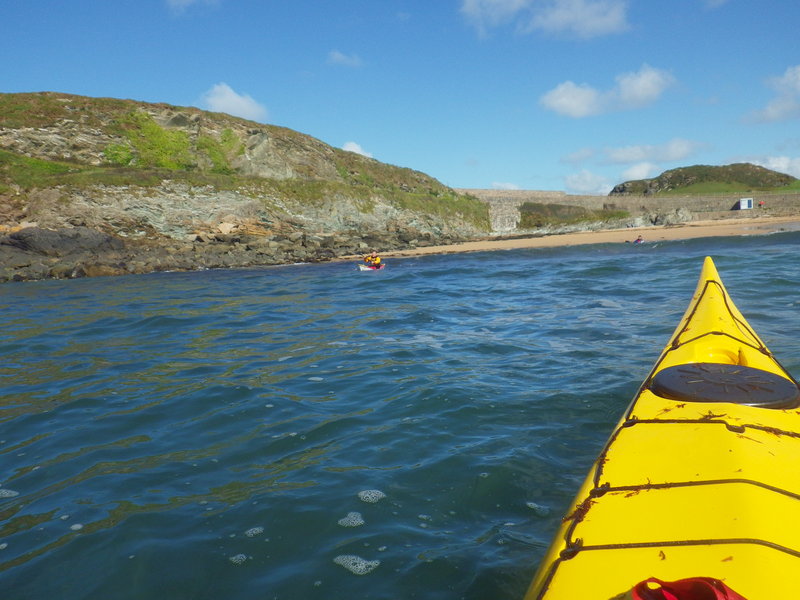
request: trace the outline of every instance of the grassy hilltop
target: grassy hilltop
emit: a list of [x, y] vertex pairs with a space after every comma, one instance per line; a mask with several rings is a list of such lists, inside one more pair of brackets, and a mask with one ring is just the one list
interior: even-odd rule
[[155, 186], [166, 180], [197, 186], [209, 186], [221, 191], [238, 190], [261, 199], [266, 204], [284, 201], [303, 204], [320, 204], [331, 198], [347, 198], [357, 203], [367, 213], [383, 202], [399, 210], [466, 222], [479, 230], [488, 230], [488, 214], [485, 204], [456, 192], [421, 172], [388, 164], [329, 146], [311, 137], [283, 127], [262, 124], [199, 109], [108, 98], [93, 98], [48, 92], [42, 93], [0, 94], [0, 195], [56, 186]]
[[704, 195], [722, 193], [743, 193], [761, 191], [800, 191], [800, 180], [788, 175], [748, 163], [738, 163], [730, 165], [718, 166], [696, 165], [666, 171], [656, 178], [624, 182], [616, 186], [609, 195]]

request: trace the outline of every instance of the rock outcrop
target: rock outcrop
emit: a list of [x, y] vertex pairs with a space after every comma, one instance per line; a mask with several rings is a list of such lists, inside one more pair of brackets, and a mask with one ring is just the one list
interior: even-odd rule
[[328, 260], [374, 248], [381, 251], [462, 241], [489, 233], [488, 207], [474, 197], [453, 191], [427, 175], [331, 147], [309, 136], [294, 131], [193, 108], [50, 93], [33, 94], [0, 94], [0, 281], [142, 272], [170, 269], [196, 269]]

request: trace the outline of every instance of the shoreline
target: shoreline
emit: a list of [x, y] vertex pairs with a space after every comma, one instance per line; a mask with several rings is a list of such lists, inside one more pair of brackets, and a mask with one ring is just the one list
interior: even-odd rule
[[[623, 243], [634, 240], [638, 235], [642, 235], [645, 243], [713, 237], [724, 237], [754, 235], [765, 235], [782, 231], [800, 231], [800, 216], [782, 217], [765, 217], [703, 221], [694, 221], [679, 225], [655, 226], [588, 231], [509, 239], [471, 241], [449, 245], [420, 247], [414, 249], [382, 252], [381, 255], [386, 258], [410, 257], [434, 254], [440, 254], [534, 248], [542, 248], [609, 243]], [[359, 259], [359, 254], [336, 259], [341, 260]]]
[[[13, 235], [23, 236], [15, 243], [0, 243], [0, 283], [148, 273], [162, 271], [193, 271], [205, 269], [273, 266], [325, 262], [361, 261], [362, 254], [316, 257], [297, 254], [293, 247], [285, 251], [283, 257], [263, 260], [263, 244], [251, 246], [238, 243], [202, 244], [192, 243], [189, 248], [157, 244], [129, 246], [111, 235], [83, 227], [77, 227], [64, 230], [44, 230], [30, 226]], [[642, 235], [645, 243], [711, 237], [757, 236], [781, 232], [800, 231], [800, 215], [761, 216], [694, 221], [676, 225], [632, 227], [555, 234], [483, 239], [443, 245], [435, 245], [382, 252], [382, 257], [390, 259], [473, 252], [577, 246], [595, 244], [625, 244]], [[346, 250], [352, 252], [356, 250], [353, 243]]]

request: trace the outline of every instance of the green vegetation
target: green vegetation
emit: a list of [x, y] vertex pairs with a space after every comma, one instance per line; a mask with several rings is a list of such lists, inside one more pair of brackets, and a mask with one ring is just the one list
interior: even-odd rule
[[[114, 164], [124, 166], [131, 163], [131, 156], [134, 165], [147, 168], [188, 169], [193, 168], [196, 163], [191, 151], [189, 136], [184, 130], [168, 130], [158, 125], [150, 115], [142, 111], [137, 111], [127, 115], [118, 121], [118, 127], [130, 145], [128, 154], [123, 145], [113, 144], [105, 150], [106, 157]], [[130, 158], [126, 163], [114, 163], [114, 158], [121, 159]]]
[[103, 126], [103, 114], [122, 114], [138, 104], [132, 101], [107, 98], [94, 98], [47, 92], [49, 93], [34, 93], [0, 94], [0, 127], [15, 129], [26, 127], [32, 128], [53, 126], [57, 122], [63, 120], [80, 120], [85, 126], [96, 127]]
[[521, 217], [518, 229], [536, 229], [544, 227], [554, 227], [570, 225], [587, 222], [605, 221], [625, 218], [629, 216], [628, 211], [616, 210], [592, 210], [578, 206], [544, 203], [526, 202], [519, 207]]
[[21, 156], [4, 150], [0, 150], [0, 190], [9, 189], [10, 184], [14, 184], [24, 189], [49, 186], [60, 180], [66, 175], [82, 170], [75, 165]]
[[231, 190], [242, 184], [244, 178], [235, 179], [211, 173], [154, 168], [150, 169], [111, 167], [94, 167], [61, 161], [54, 161], [25, 157], [6, 151], [0, 150], [0, 194], [15, 185], [25, 190], [63, 185], [78, 187], [86, 187], [99, 185], [118, 186], [136, 186], [149, 187], [157, 185], [164, 180], [175, 180], [198, 186], [211, 185], [219, 189]]
[[233, 175], [235, 171], [230, 163], [230, 158], [245, 151], [243, 145], [234, 132], [228, 128], [224, 130], [218, 139], [210, 135], [199, 135], [194, 148], [187, 133], [179, 129], [167, 129], [158, 125], [150, 115], [142, 111], [136, 111], [127, 114], [116, 121], [114, 132], [126, 138], [126, 143], [112, 143], [104, 149], [104, 154], [109, 163], [116, 166], [133, 166], [143, 168], [162, 168], [174, 170], [188, 170], [197, 169], [204, 159], [211, 163], [209, 171], [213, 173]]
[[125, 166], [131, 165], [134, 161], [135, 156], [132, 147], [126, 144], [111, 144], [104, 149], [104, 154], [109, 163], [114, 165]]
[[[11, 130], [44, 129], [52, 131], [54, 136], [69, 136], [90, 128], [94, 132], [86, 139], [115, 139], [104, 147], [87, 145], [86, 149], [105, 161], [106, 165], [98, 166], [44, 156], [30, 158], [11, 152], [0, 152], [0, 194], [16, 186], [25, 190], [63, 185], [78, 187], [100, 185], [154, 186], [165, 180], [180, 181], [192, 185], [209, 185], [219, 190], [236, 190], [264, 198], [281, 198], [303, 204], [320, 205], [333, 198], [350, 198], [363, 213], [372, 212], [380, 198], [400, 209], [433, 216], [459, 218], [483, 230], [490, 230], [488, 206], [475, 198], [459, 194], [429, 176], [414, 170], [390, 165], [353, 153], [330, 147], [304, 134], [282, 127], [252, 123], [224, 114], [201, 111], [195, 108], [148, 104], [131, 100], [92, 98], [48, 92], [44, 93], [0, 94], [0, 126]], [[265, 136], [278, 156], [285, 156], [295, 175], [292, 179], [284, 180], [245, 176], [233, 166], [244, 152], [247, 137], [254, 134]], [[170, 126], [164, 126], [153, 115], [169, 120]], [[20, 130], [20, 138], [24, 140], [27, 134]]]
[[734, 194], [762, 191], [793, 191], [800, 190], [800, 180], [788, 175], [748, 163], [738, 163], [730, 165], [718, 166], [698, 165], [669, 170], [652, 179], [629, 181], [616, 187], [612, 195], [619, 193], [634, 195], [689, 195]]
[[395, 193], [392, 198], [397, 206], [406, 210], [443, 217], [456, 216], [466, 222], [470, 223], [478, 229], [489, 231], [491, 226], [487, 204], [469, 196], [461, 195], [451, 191], [433, 197], [418, 193]]
[[800, 191], [800, 180], [796, 180], [788, 185], [777, 187], [769, 187], [751, 186], [736, 182], [718, 182], [708, 181], [689, 185], [679, 189], [667, 190], [659, 194], [664, 196], [693, 195], [734, 194], [746, 193], [758, 191], [765, 192], [796, 191]]
[[336, 170], [352, 192], [358, 190], [360, 197], [364, 194], [382, 196], [401, 209], [441, 217], [456, 216], [480, 229], [487, 231], [491, 229], [488, 206], [476, 198], [457, 193], [429, 176], [417, 171], [384, 163], [350, 152], [334, 149]]

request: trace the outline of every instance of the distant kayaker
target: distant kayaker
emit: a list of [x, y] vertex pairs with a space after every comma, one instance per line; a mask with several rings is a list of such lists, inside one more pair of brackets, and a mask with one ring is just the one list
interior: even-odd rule
[[639, 235], [636, 240], [634, 240], [633, 244], [639, 244], [644, 242], [643, 237], [642, 235]]
[[364, 255], [364, 262], [372, 268], [378, 269], [382, 267], [381, 259], [378, 255], [376, 250], [374, 250], [368, 255]]

